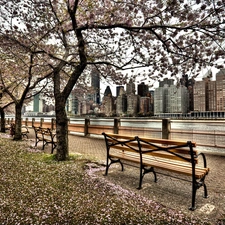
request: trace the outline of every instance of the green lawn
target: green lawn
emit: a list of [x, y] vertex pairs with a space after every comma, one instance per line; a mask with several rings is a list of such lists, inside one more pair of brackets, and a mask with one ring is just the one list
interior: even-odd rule
[[121, 187], [105, 181], [93, 173], [93, 169], [97, 170], [101, 168], [96, 165], [96, 169], [91, 165], [90, 160], [81, 155], [73, 155], [69, 161], [63, 162], [56, 162], [53, 155], [51, 155], [36, 151], [27, 145], [26, 141], [16, 142], [10, 139], [0, 138], [0, 169], [1, 173], [0, 182], [0, 224], [23, 224], [21, 225], [30, 224], [61, 224], [80, 224], [125, 224], [209, 224], [185, 217], [181, 212], [177, 212], [172, 210], [168, 210], [159, 204], [153, 201], [140, 196], [130, 191], [122, 189]]

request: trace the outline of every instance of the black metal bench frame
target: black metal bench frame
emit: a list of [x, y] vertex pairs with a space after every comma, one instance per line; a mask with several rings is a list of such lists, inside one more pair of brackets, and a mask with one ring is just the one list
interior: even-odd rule
[[[156, 169], [161, 169], [165, 170], [182, 175], [187, 175], [192, 177], [191, 181], [187, 179], [184, 179], [180, 176], [175, 176], [175, 178], [191, 182], [192, 184], [192, 204], [189, 210], [195, 210], [195, 205], [196, 193], [199, 188], [202, 187], [204, 188], [204, 198], [207, 198], [208, 196], [207, 188], [205, 182], [205, 178], [209, 171], [207, 167], [206, 157], [203, 153], [197, 154], [197, 150], [194, 150], [195, 144], [190, 141], [184, 142], [175, 141], [163, 139], [153, 139], [141, 138], [137, 136], [133, 137], [121, 135], [109, 134], [103, 133], [106, 145], [107, 154], [106, 167], [105, 175], [107, 175], [110, 166], [115, 163], [119, 163], [124, 171], [123, 161], [129, 161], [133, 163], [137, 163], [140, 170], [139, 185], [138, 189], [142, 189], [142, 182], [145, 174], [152, 172], [154, 175], [154, 181], [157, 182], [157, 173], [161, 174], [166, 175], [162, 173], [155, 170]], [[203, 162], [203, 166], [197, 165], [198, 161], [198, 156], [202, 156]], [[111, 153], [111, 148], [115, 151], [114, 153]], [[167, 176], [174, 176], [167, 174]]]
[[42, 150], [44, 150], [44, 149], [47, 144], [51, 144], [51, 154], [53, 154], [54, 150], [55, 149], [57, 145], [57, 141], [55, 139], [56, 133], [52, 133], [54, 132], [49, 128], [35, 127], [33, 125], [33, 127], [35, 134], [35, 147], [37, 147], [37, 145], [41, 140], [42, 144]]

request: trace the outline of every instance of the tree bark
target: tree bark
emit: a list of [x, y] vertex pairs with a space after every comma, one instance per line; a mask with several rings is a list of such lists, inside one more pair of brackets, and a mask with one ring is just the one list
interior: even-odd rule
[[1, 132], [5, 133], [5, 114], [4, 109], [0, 107], [1, 121]]
[[22, 104], [19, 103], [15, 105], [15, 130], [14, 140], [21, 140], [22, 138], [21, 128], [22, 122], [22, 112], [21, 114], [22, 108]]
[[66, 112], [65, 107], [65, 101], [58, 101], [56, 99], [56, 129], [57, 147], [57, 152], [56, 156], [58, 161], [60, 161], [67, 160], [69, 156], [68, 143], [68, 121]]

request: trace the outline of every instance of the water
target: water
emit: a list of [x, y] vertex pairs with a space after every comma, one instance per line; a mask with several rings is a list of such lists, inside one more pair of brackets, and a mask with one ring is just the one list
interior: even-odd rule
[[225, 121], [217, 121], [219, 122], [213, 121], [185, 121], [177, 120], [179, 121], [173, 120], [172, 119], [171, 125], [171, 129], [187, 130], [200, 131], [216, 131], [225, 132]]

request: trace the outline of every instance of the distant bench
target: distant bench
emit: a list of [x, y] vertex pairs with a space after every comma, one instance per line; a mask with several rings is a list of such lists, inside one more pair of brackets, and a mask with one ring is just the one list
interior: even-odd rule
[[[156, 170], [159, 169], [180, 175], [174, 177], [176, 178], [188, 181], [192, 183], [192, 204], [189, 210], [195, 210], [195, 202], [197, 189], [204, 186], [204, 197], [207, 198], [207, 188], [205, 182], [205, 177], [209, 172], [209, 168], [207, 167], [206, 158], [203, 153], [198, 154], [194, 149], [197, 144], [190, 141], [180, 141], [163, 139], [141, 138], [137, 136], [129, 136], [114, 134], [110, 134], [102, 133], [104, 136], [106, 145], [107, 153], [107, 158], [105, 175], [107, 175], [110, 166], [114, 163], [120, 163], [123, 171], [124, 167], [123, 168], [124, 161], [128, 161], [132, 163], [138, 164], [140, 170], [139, 185], [138, 189], [142, 189], [142, 182], [143, 178], [146, 173], [152, 172], [154, 175], [155, 182], [157, 182], [157, 173], [163, 174]], [[203, 162], [202, 166], [198, 165], [198, 156], [202, 156]], [[190, 176], [192, 178], [191, 181], [188, 179], [183, 179], [182, 175]], [[168, 175], [173, 177], [171, 173]]]
[[[15, 135], [15, 123], [10, 123], [9, 125], [8, 122], [5, 126], [5, 129], [8, 130], [9, 130], [10, 135], [13, 136]], [[23, 138], [24, 137], [28, 138], [28, 135], [29, 131], [27, 127], [28, 126], [23, 125], [21, 128], [21, 133]]]
[[57, 143], [56, 137], [56, 133], [52, 130], [50, 128], [34, 127], [33, 125], [33, 127], [35, 134], [35, 148], [39, 142], [42, 142], [42, 150], [44, 150], [44, 149], [47, 144], [51, 144], [51, 155], [56, 147]]
[[28, 138], [28, 135], [29, 131], [27, 127], [28, 126], [22, 126], [21, 129], [22, 137], [24, 137]]

